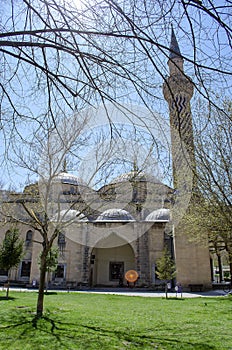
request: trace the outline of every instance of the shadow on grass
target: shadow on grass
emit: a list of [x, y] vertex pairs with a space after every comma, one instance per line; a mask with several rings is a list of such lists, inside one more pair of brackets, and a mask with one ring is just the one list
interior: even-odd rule
[[55, 292], [46, 292], [43, 294], [47, 296], [52, 295], [56, 295], [59, 293]]
[[[161, 336], [156, 328], [152, 334], [146, 334], [143, 329], [141, 332], [131, 329], [113, 329], [113, 327], [108, 327], [79, 323], [64, 322], [61, 318], [62, 315], [48, 314], [38, 318], [32, 311], [20, 310], [6, 318], [0, 327], [0, 332], [9, 332], [19, 339], [26, 343], [30, 344], [31, 339], [38, 340], [37, 349], [40, 349], [40, 343], [44, 341], [43, 338], [50, 342], [50, 349], [64, 349], [71, 348], [75, 343], [75, 348], [82, 349], [86, 348], [91, 349], [109, 349], [108, 344], [113, 342], [117, 346], [121, 348], [122, 344], [131, 349], [140, 348], [150, 349], [167, 347], [167, 349], [178, 349], [211, 350], [216, 350], [217, 348], [206, 343], [201, 343], [193, 341], [189, 342], [183, 340], [174, 335], [167, 335]], [[43, 343], [41, 343], [41, 348], [43, 348]]]
[[7, 296], [9, 297], [4, 296], [0, 296], [0, 301], [4, 301], [2, 300], [7, 301], [14, 300], [17, 298], [13, 297]]
[[179, 301], [183, 301], [186, 299], [182, 297], [183, 298], [179, 297], [172, 296], [167, 298], [163, 298], [161, 299], [172, 300]]
[[[45, 297], [46, 296], [55, 295], [59, 294], [56, 292], [51, 292], [47, 291], [49, 292], [44, 292]], [[38, 294], [40, 292], [37, 291], [36, 293]]]
[[126, 341], [128, 344], [132, 344], [137, 347], [144, 348], [144, 347], [154, 349], [154, 345], [156, 349], [160, 346], [170, 345], [172, 350], [174, 345], [176, 350], [180, 348], [183, 349], [206, 350], [216, 350], [217, 348], [204, 343], [186, 342], [182, 340], [174, 339], [174, 335], [173, 337], [161, 337], [155, 335], [155, 328], [154, 331], [154, 335], [152, 336], [144, 334], [136, 334], [132, 332], [126, 331], [117, 331], [109, 329], [104, 329], [100, 327], [86, 326], [81, 325], [84, 327], [99, 333], [104, 336], [117, 337], [118, 339]]

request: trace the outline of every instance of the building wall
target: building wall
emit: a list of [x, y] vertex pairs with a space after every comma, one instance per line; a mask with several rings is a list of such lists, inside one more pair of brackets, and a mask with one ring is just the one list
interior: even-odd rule
[[[157, 259], [161, 257], [164, 246], [164, 237], [165, 223], [155, 223], [149, 226], [146, 232], [146, 223], [134, 223], [134, 229], [139, 230], [144, 230], [146, 233], [140, 236], [132, 242], [128, 243], [122, 240], [120, 245], [113, 247], [102, 247], [101, 244], [94, 247], [90, 247], [82, 245], [72, 239], [66, 238], [66, 242], [65, 249], [59, 257], [59, 264], [65, 266], [65, 275], [63, 279], [52, 280], [58, 284], [73, 282], [74, 285], [88, 284], [95, 285], [118, 285], [118, 280], [112, 281], [109, 275], [109, 265], [113, 262], [123, 262], [124, 266], [124, 274], [127, 270], [134, 269], [139, 273], [139, 279], [137, 284], [141, 286], [149, 286], [155, 284], [160, 283], [155, 277], [155, 268]], [[191, 284], [202, 284], [207, 288], [211, 286], [211, 275], [209, 251], [207, 247], [196, 243], [189, 242], [187, 235], [182, 233], [179, 229], [174, 232], [174, 245], [177, 273], [176, 279], [186, 288]], [[39, 268], [38, 261], [41, 249], [41, 237], [39, 233], [35, 231], [27, 225], [20, 225], [19, 228], [22, 238], [26, 242], [27, 231], [32, 230], [33, 234], [33, 238], [29, 247], [25, 244], [25, 253], [22, 261], [31, 261], [31, 266], [30, 277], [24, 277], [20, 276], [21, 263], [17, 270], [12, 270], [11, 279], [21, 281], [32, 284], [32, 280], [39, 282]], [[9, 227], [5, 226], [0, 229], [0, 240], [1, 242], [6, 232]], [[86, 233], [86, 223], [83, 223], [79, 229]], [[6, 280], [5, 276], [0, 276], [0, 280]], [[56, 246], [57, 242], [56, 240], [53, 245]]]
[[177, 227], [174, 232], [174, 246], [176, 265], [177, 269], [177, 273], [176, 277], [177, 281], [181, 283], [183, 287], [189, 287], [190, 284], [202, 284], [206, 288], [211, 288], [212, 284], [211, 278], [210, 255], [208, 247], [202, 243], [193, 242], [189, 241], [188, 233], [183, 233], [182, 227]]

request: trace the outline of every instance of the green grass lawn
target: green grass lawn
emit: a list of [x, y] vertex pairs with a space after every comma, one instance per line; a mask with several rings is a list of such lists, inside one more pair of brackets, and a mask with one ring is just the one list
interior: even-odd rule
[[177, 299], [150, 298], [108, 295], [69, 293], [51, 293], [45, 296], [45, 312], [43, 318], [35, 323], [35, 312], [37, 296], [36, 292], [11, 292], [9, 301], [5, 299], [5, 293], [0, 291], [0, 349], [25, 350], [34, 350], [45, 349], [50, 350], [75, 349], [92, 350], [101, 349], [167, 349], [178, 350], [182, 349], [207, 350], [212, 349], [219, 350], [232, 349], [232, 298], [226, 297], [209, 298]]

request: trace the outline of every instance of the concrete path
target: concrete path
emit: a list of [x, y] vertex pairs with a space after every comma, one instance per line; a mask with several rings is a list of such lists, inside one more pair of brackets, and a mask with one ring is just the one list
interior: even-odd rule
[[[89, 293], [102, 294], [121, 295], [130, 296], [151, 297], [161, 297], [165, 298], [165, 292], [148, 291], [140, 290], [127, 289], [123, 289], [117, 288], [119, 289], [112, 289], [114, 290], [106, 289], [81, 290], [77, 292], [82, 293]], [[228, 294], [222, 290], [211, 290], [213, 291], [203, 292], [183, 292], [182, 294], [182, 298], [187, 298], [206, 297], [225, 296]], [[168, 297], [176, 297], [176, 292], [170, 292], [169, 294], [168, 292]], [[181, 298], [181, 294], [177, 294], [177, 298]]]
[[[143, 289], [113, 288], [103, 288], [95, 289], [96, 288], [91, 289], [85, 288], [77, 290], [65, 290], [67, 289], [61, 290], [54, 289], [50, 290], [49, 288], [48, 292], [61, 292], [66, 293], [70, 292], [75, 293], [81, 293], [102, 294], [121, 295], [128, 296], [152, 297], [160, 297], [165, 298], [165, 293], [163, 292], [151, 291], [147, 291]], [[213, 290], [205, 292], [182, 292], [182, 298], [210, 297], [225, 296], [228, 294], [222, 290]], [[12, 287], [9, 291], [28, 292], [33, 292], [38, 291], [38, 289], [26, 288], [16, 288]], [[168, 297], [176, 297], [176, 293], [173, 292], [168, 293]], [[181, 294], [177, 294], [177, 298], [181, 298]]]

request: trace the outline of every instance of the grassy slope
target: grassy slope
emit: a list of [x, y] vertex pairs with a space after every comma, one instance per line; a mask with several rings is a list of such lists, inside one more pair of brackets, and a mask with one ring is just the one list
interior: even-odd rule
[[5, 300], [4, 293], [0, 292], [0, 349], [24, 350], [83, 349], [87, 350], [106, 349], [168, 349], [221, 350], [232, 349], [231, 319], [232, 309], [232, 298], [218, 298], [174, 299], [150, 298], [104, 295], [67, 293], [50, 294], [45, 297], [45, 314], [43, 319], [33, 323], [37, 293], [10, 292], [11, 300]]

